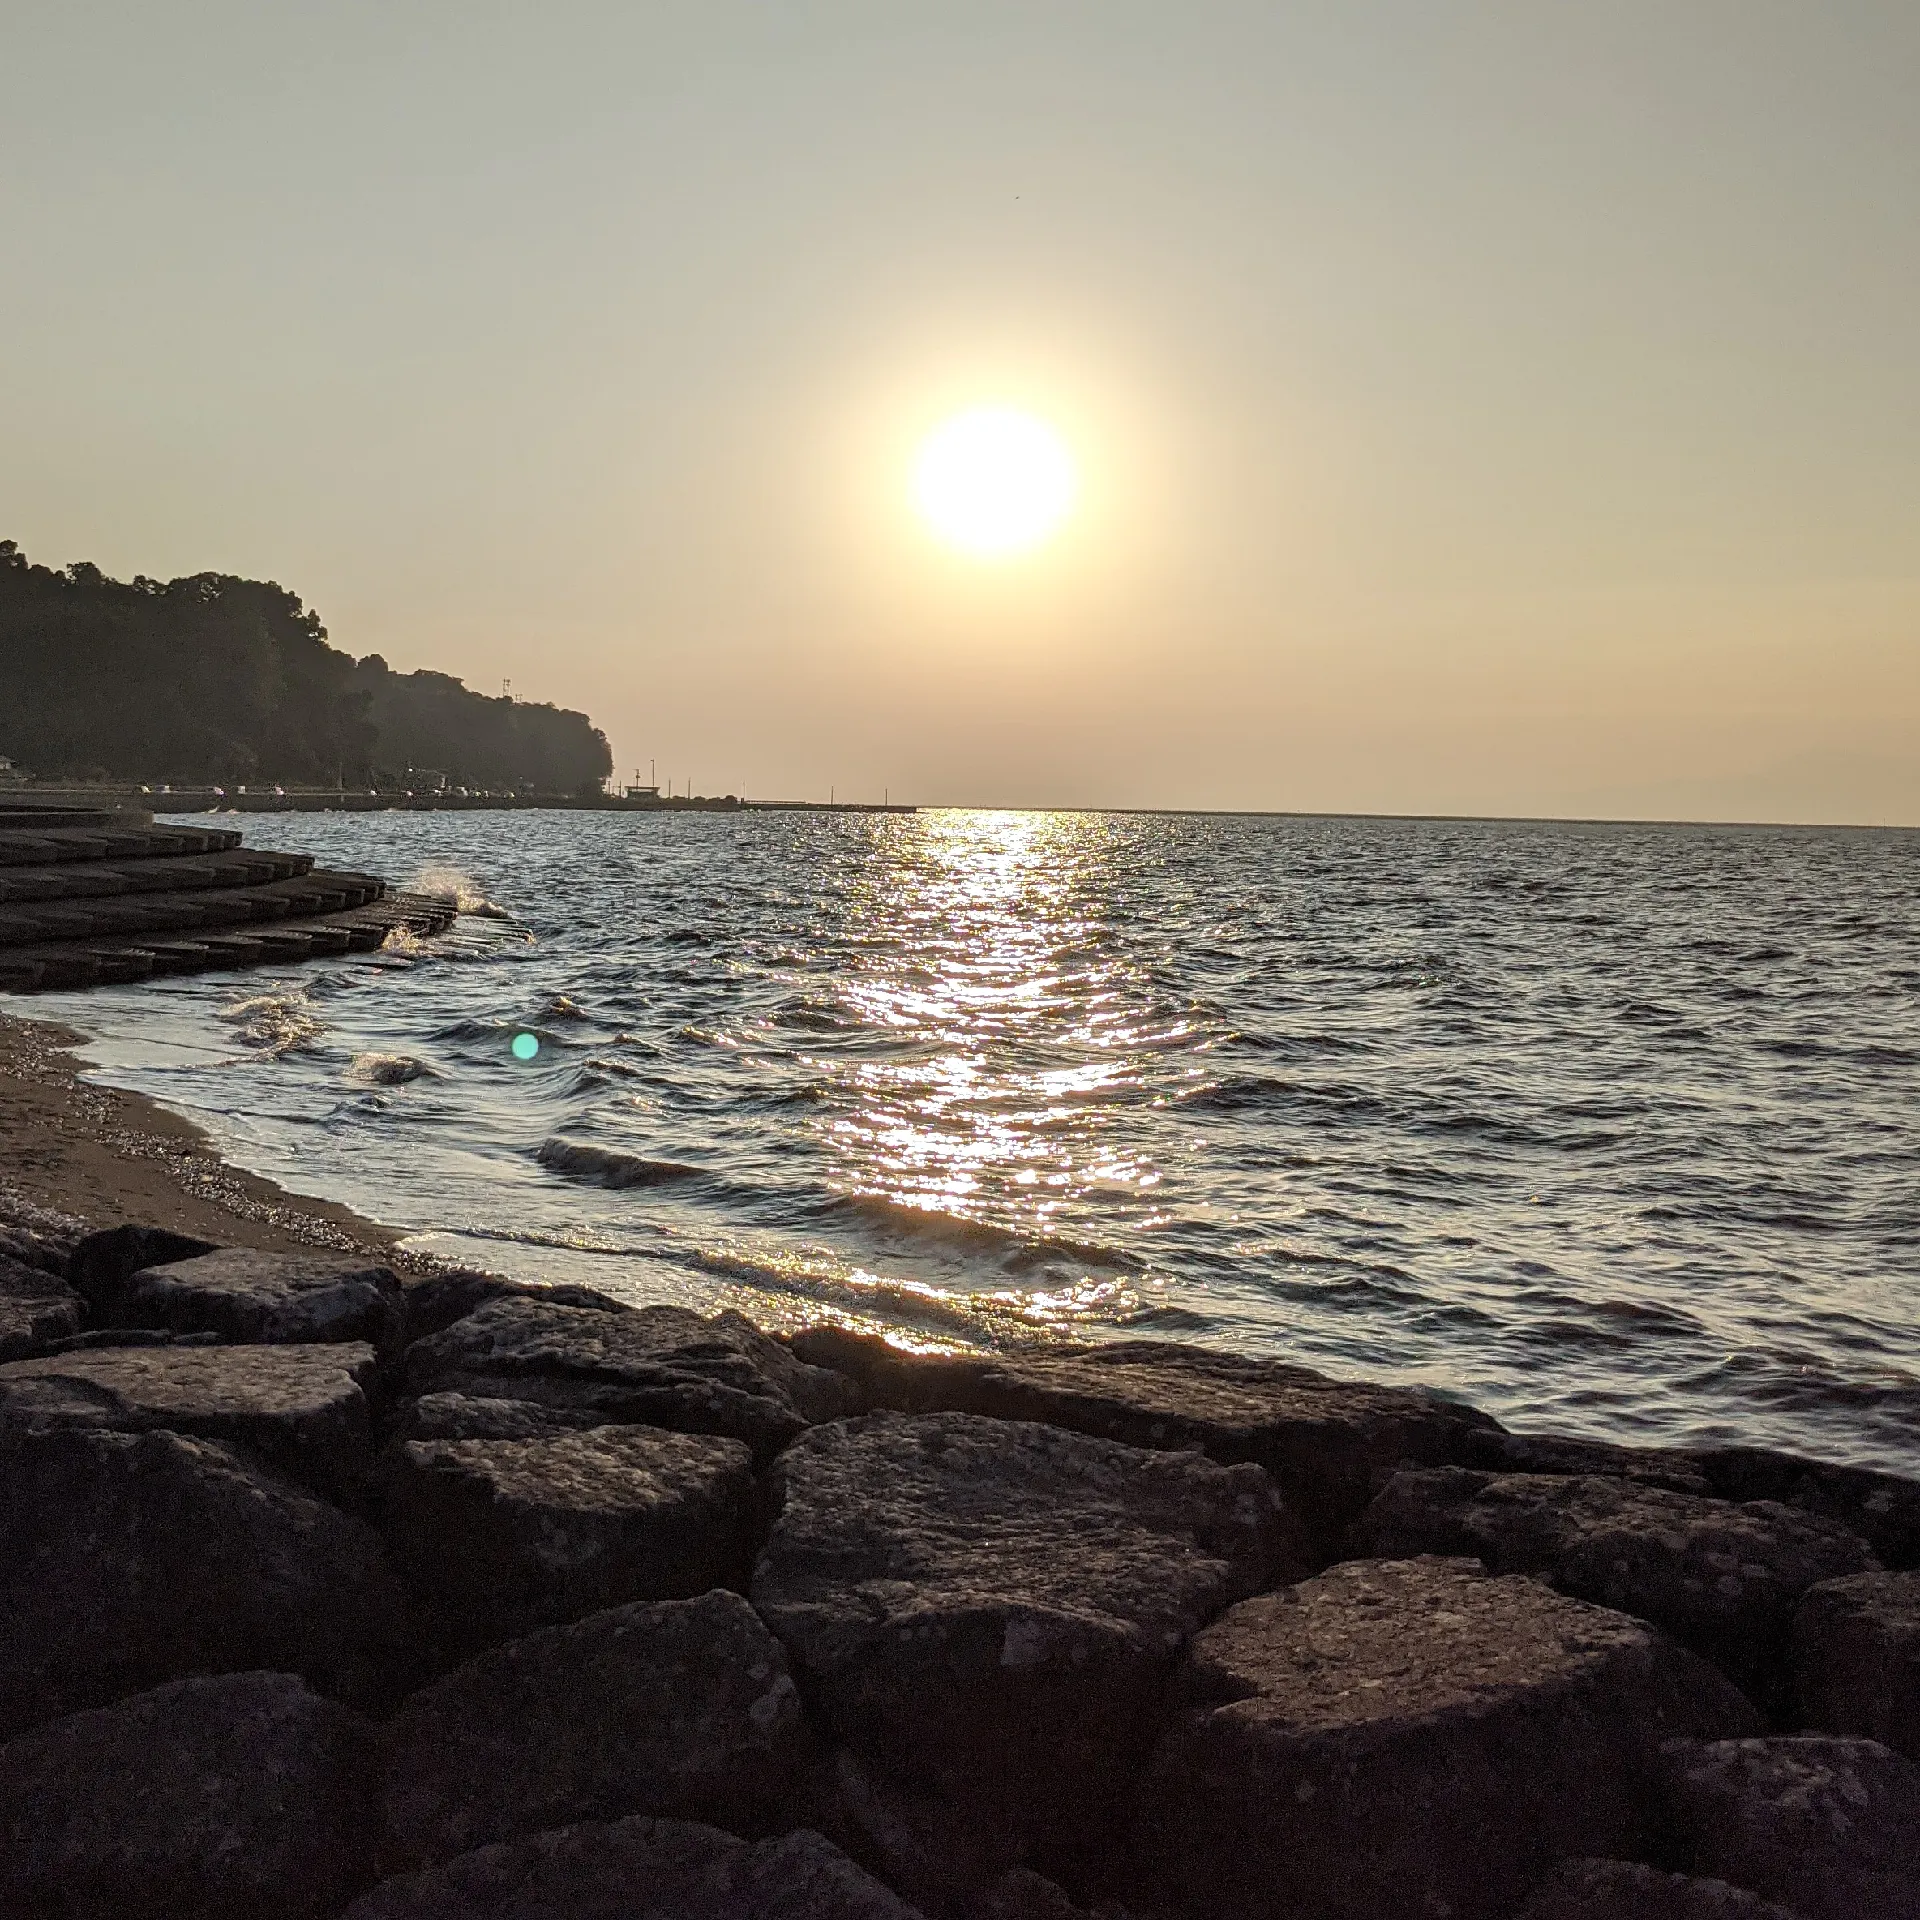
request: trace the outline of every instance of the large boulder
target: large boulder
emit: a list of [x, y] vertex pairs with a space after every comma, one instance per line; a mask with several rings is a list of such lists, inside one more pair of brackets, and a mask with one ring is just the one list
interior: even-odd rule
[[1871, 1737], [1920, 1763], [1920, 1572], [1862, 1574], [1816, 1584], [1802, 1596], [1794, 1621], [1794, 1688], [1801, 1725], [1817, 1731]]
[[1668, 1803], [1674, 1841], [1688, 1870], [1740, 1885], [1814, 1920], [1913, 1920], [1920, 1915], [1920, 1767], [1877, 1742], [1857, 1737], [1803, 1736], [1674, 1742], [1666, 1749]]
[[130, 1432], [159, 1428], [237, 1443], [293, 1476], [333, 1495], [359, 1489], [372, 1467], [372, 1419], [368, 1394], [375, 1381], [375, 1351], [363, 1343], [303, 1347], [195, 1346], [88, 1347], [0, 1366], [0, 1425], [93, 1428]]
[[1532, 1580], [1486, 1576], [1471, 1562], [1432, 1559], [1348, 1562], [1293, 1588], [1242, 1602], [1196, 1638], [1181, 1677], [1181, 1707], [1140, 1783], [1135, 1804], [1139, 1857], [1172, 1908], [1206, 1920], [1372, 1920], [1387, 1914], [1503, 1915], [1561, 1858], [1634, 1852], [1648, 1825], [1647, 1791], [1662, 1736], [1752, 1731], [1759, 1723], [1748, 1703], [1711, 1667], [1641, 1622], [1560, 1595]]
[[1473, 1436], [1500, 1432], [1489, 1416], [1416, 1390], [1338, 1381], [1304, 1367], [1231, 1355], [1170, 1342], [1136, 1341], [1056, 1352], [1040, 1349], [1005, 1355], [908, 1356], [884, 1342], [823, 1326], [793, 1337], [796, 1352], [854, 1377], [872, 1404], [918, 1411], [947, 1409], [1043, 1423], [1139, 1447], [1201, 1450], [1219, 1463], [1257, 1463], [1274, 1475], [1290, 1505], [1326, 1550], [1365, 1505], [1379, 1477], [1402, 1463], [1447, 1463], [1461, 1459]]
[[466, 1853], [443, 1866], [385, 1882], [350, 1906], [340, 1920], [919, 1920], [913, 1911], [815, 1833], [803, 1831], [750, 1843], [705, 1825], [635, 1816], [608, 1823], [576, 1824]]
[[481, 1306], [408, 1350], [408, 1386], [416, 1395], [449, 1390], [476, 1397], [515, 1398], [596, 1413], [602, 1418], [741, 1439], [766, 1458], [814, 1421], [837, 1417], [848, 1405], [849, 1389], [837, 1375], [803, 1362], [735, 1311], [706, 1317], [669, 1305], [615, 1312], [508, 1295]]
[[1430, 1553], [1477, 1556], [1492, 1572], [1534, 1575], [1563, 1592], [1652, 1621], [1706, 1656], [1769, 1705], [1782, 1699], [1794, 1604], [1816, 1582], [1869, 1568], [1873, 1562], [1863, 1542], [1838, 1524], [1770, 1502], [1741, 1504], [1680, 1493], [1641, 1482], [1595, 1476], [1492, 1475], [1463, 1468], [1397, 1473], [1355, 1528], [1354, 1545], [1364, 1554], [1394, 1558]]
[[1302, 1567], [1299, 1542], [1269, 1478], [1254, 1466], [1221, 1467], [1197, 1454], [1147, 1451], [1035, 1424], [950, 1413], [872, 1416], [813, 1429], [778, 1460], [772, 1480], [782, 1509], [753, 1578], [754, 1604], [791, 1651], [834, 1734], [905, 1787], [951, 1800], [1017, 1836], [1077, 1830], [1112, 1803], [1120, 1775], [1149, 1739], [1164, 1677], [1185, 1639], [1224, 1605]]
[[1679, 1450], [1643, 1448], [1566, 1436], [1485, 1430], [1470, 1435], [1457, 1464], [1505, 1474], [1526, 1473], [1621, 1478], [1711, 1498], [1716, 1491], [1695, 1456]]
[[400, 1591], [372, 1529], [221, 1443], [166, 1431], [0, 1428], [0, 1727], [4, 1734], [190, 1674], [263, 1668], [301, 1673], [324, 1690], [357, 1702], [378, 1695], [398, 1651], [402, 1620]]
[[26, 1264], [0, 1251], [0, 1363], [39, 1353], [82, 1330], [85, 1302], [65, 1282], [38, 1266]]
[[521, 1298], [552, 1304], [611, 1311], [632, 1310], [598, 1290], [574, 1283], [527, 1283], [473, 1269], [453, 1269], [402, 1279], [408, 1344], [439, 1332], [490, 1302], [504, 1298]]
[[408, 1698], [387, 1729], [385, 1808], [399, 1866], [438, 1862], [481, 1845], [576, 1821], [612, 1819], [635, 1813], [692, 1818], [751, 1834], [777, 1824], [795, 1800], [808, 1753], [800, 1703], [781, 1648], [738, 1594], [716, 1591], [696, 1599], [619, 1607], [539, 1632], [489, 1652]]
[[407, 1402], [399, 1409], [393, 1437], [405, 1441], [485, 1440], [528, 1440], [549, 1437], [610, 1424], [599, 1411], [516, 1399], [438, 1391]]
[[1641, 1863], [1590, 1859], [1569, 1862], [1555, 1872], [1525, 1903], [1515, 1920], [1801, 1920], [1794, 1913], [1724, 1881], [1669, 1873]]
[[67, 1275], [69, 1282], [86, 1301], [95, 1324], [112, 1325], [131, 1276], [147, 1267], [184, 1260], [217, 1250], [214, 1243], [165, 1229], [136, 1225], [124, 1225], [84, 1235], [70, 1252]]
[[404, 1340], [404, 1314], [400, 1282], [388, 1267], [360, 1256], [316, 1251], [277, 1253], [230, 1247], [137, 1270], [110, 1298], [95, 1303], [95, 1316], [107, 1324], [215, 1333], [228, 1342], [280, 1344], [324, 1342], [367, 1342], [384, 1357], [396, 1357]]
[[397, 1442], [385, 1458], [382, 1529], [439, 1646], [456, 1655], [622, 1603], [692, 1597], [722, 1585], [744, 1586], [752, 1558], [755, 1497], [752, 1456], [741, 1441], [632, 1425], [526, 1437]]
[[76, 1714], [0, 1745], [0, 1913], [54, 1920], [255, 1920], [269, 1912], [286, 1920], [324, 1920], [372, 1879], [378, 1819], [371, 1795], [372, 1729], [346, 1709], [315, 1696], [294, 1676], [257, 1672], [180, 1680], [109, 1707]]
[[1685, 1457], [1701, 1472], [1719, 1498], [1741, 1501], [1772, 1500], [1832, 1521], [1860, 1535], [1883, 1565], [1894, 1570], [1920, 1570], [1920, 1481], [1866, 1468], [1812, 1461], [1766, 1448], [1730, 1447], [1690, 1449]]

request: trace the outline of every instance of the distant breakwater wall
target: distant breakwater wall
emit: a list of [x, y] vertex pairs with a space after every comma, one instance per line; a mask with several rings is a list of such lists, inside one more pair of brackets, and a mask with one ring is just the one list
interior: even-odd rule
[[81, 1236], [0, 1226], [0, 1914], [374, 1920], [696, 1920], [776, 1914], [796, 1920], [1326, 1920], [1920, 1914], [1920, 1483], [1751, 1448], [1645, 1450], [1513, 1433], [1451, 1401], [1162, 1342], [919, 1357], [832, 1326], [777, 1339], [746, 1321], [455, 1272], [405, 1279], [356, 1255], [252, 1253], [134, 1226]]
[[914, 814], [918, 807], [908, 803], [786, 800], [745, 800], [735, 796], [654, 796], [443, 792], [397, 789], [247, 789], [194, 786], [37, 786], [0, 789], [0, 820], [9, 806], [147, 810], [167, 813], [575, 811], [641, 813], [729, 813]]

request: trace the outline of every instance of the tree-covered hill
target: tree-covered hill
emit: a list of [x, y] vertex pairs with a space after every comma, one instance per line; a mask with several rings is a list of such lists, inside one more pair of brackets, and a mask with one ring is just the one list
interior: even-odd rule
[[155, 782], [263, 780], [308, 785], [394, 783], [419, 767], [442, 771], [453, 784], [492, 789], [529, 785], [544, 791], [596, 790], [613, 766], [606, 738], [582, 713], [474, 693], [452, 676], [434, 672], [394, 673], [377, 654], [359, 661], [329, 645], [320, 618], [280, 585], [209, 573], [163, 583], [143, 577], [120, 583], [85, 561], [58, 570], [31, 564], [13, 541], [0, 541], [0, 753], [41, 778], [115, 778]]

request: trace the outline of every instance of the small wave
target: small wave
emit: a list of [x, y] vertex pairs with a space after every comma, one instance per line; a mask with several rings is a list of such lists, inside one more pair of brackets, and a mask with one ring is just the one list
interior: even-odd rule
[[1065, 1236], [1035, 1234], [877, 1194], [835, 1194], [815, 1208], [815, 1219], [852, 1223], [925, 1246], [991, 1259], [1010, 1275], [1028, 1274], [1062, 1262], [1111, 1271], [1135, 1273], [1145, 1271], [1145, 1262], [1126, 1250], [1079, 1241]]
[[237, 1029], [237, 1038], [245, 1045], [271, 1057], [312, 1050], [312, 1045], [326, 1027], [302, 990], [287, 993], [256, 995], [242, 1000], [222, 1010], [219, 1017]]
[[409, 890], [448, 902], [462, 915], [504, 920], [512, 918], [508, 911], [488, 898], [470, 877], [456, 869], [438, 865], [429, 865], [421, 869], [410, 883]]
[[535, 1157], [545, 1167], [568, 1178], [615, 1189], [647, 1187], [703, 1178], [705, 1170], [681, 1163], [644, 1157], [552, 1136], [542, 1143]]
[[406, 1084], [421, 1078], [436, 1077], [435, 1070], [425, 1062], [412, 1056], [370, 1051], [355, 1055], [349, 1070], [349, 1078], [362, 1084], [378, 1086], [392, 1086]]

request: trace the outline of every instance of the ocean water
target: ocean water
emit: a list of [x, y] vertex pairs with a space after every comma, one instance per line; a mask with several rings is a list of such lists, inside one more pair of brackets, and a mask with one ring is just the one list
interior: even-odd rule
[[923, 1345], [1161, 1334], [1460, 1395], [1511, 1424], [1647, 1443], [1738, 1438], [1914, 1471], [1920, 1448], [1920, 833], [941, 810], [904, 815], [389, 814], [250, 820], [248, 836], [492, 904], [425, 946], [335, 962], [21, 1002], [88, 1032], [97, 1073], [201, 1118], [233, 1161], [407, 1230], [430, 1252], [515, 1275], [583, 1280], [630, 1299], [736, 1305], [777, 1324], [834, 1315]]

